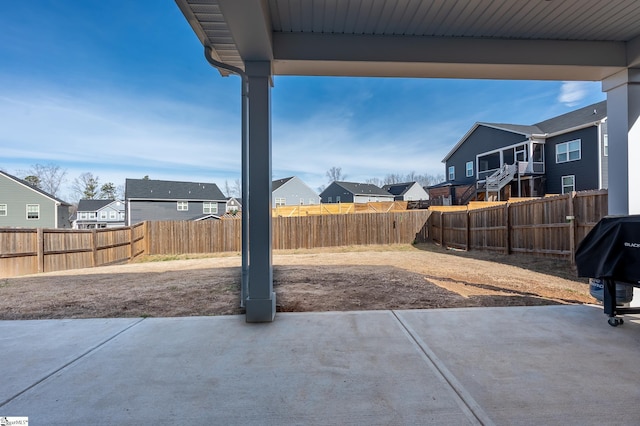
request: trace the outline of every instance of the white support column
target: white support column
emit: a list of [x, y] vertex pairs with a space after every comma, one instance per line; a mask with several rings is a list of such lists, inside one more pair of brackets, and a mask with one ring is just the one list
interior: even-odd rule
[[629, 69], [609, 77], [602, 82], [602, 90], [607, 93], [607, 115], [609, 148], [608, 207], [609, 215], [617, 215], [640, 214], [640, 69]]
[[248, 76], [249, 94], [249, 112], [248, 116], [249, 134], [249, 189], [248, 216], [249, 238], [249, 263], [248, 296], [245, 302], [247, 322], [269, 322], [274, 320], [276, 307], [276, 297], [273, 291], [272, 256], [271, 165], [271, 63], [267, 61], [245, 62], [245, 69]]

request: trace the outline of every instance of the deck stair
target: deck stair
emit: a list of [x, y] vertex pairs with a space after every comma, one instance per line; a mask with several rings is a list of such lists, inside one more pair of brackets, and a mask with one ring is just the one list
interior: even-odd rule
[[517, 164], [504, 164], [501, 168], [486, 178], [486, 192], [498, 192], [505, 186], [513, 180], [517, 173], [518, 169]]

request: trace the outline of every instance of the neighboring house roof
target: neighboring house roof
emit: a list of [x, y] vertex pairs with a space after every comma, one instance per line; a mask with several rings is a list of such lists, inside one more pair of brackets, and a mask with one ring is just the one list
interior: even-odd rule
[[476, 129], [480, 126], [490, 127], [514, 133], [521, 134], [529, 139], [532, 135], [549, 136], [564, 133], [571, 130], [585, 126], [593, 125], [607, 118], [606, 100], [599, 102], [532, 125], [526, 125], [495, 123], [476, 122], [472, 128], [468, 131], [445, 157], [441, 162], [446, 162]]
[[72, 205], [50, 194], [39, 188], [34, 186], [27, 181], [14, 176], [10, 174], [0, 170], [0, 174], [6, 176], [6, 177], [15, 181], [52, 200], [66, 206], [70, 206]]
[[286, 183], [292, 179], [293, 179], [293, 175], [292, 177], [282, 178], [284, 179], [274, 180], [272, 183], [272, 191], [274, 191], [276, 190]]
[[401, 196], [405, 194], [413, 185], [418, 182], [407, 182], [405, 183], [401, 183], [384, 185], [382, 188], [384, 190], [395, 196]]
[[606, 118], [607, 116], [607, 104], [605, 100], [556, 117], [546, 120], [536, 124], [544, 133], [561, 133], [566, 130], [598, 122]]
[[202, 214], [189, 219], [193, 221], [212, 220], [220, 220], [220, 216], [212, 214]]
[[81, 199], [79, 201], [77, 211], [87, 212], [91, 212], [96, 211], [112, 203], [115, 200], [107, 199]]
[[387, 196], [391, 196], [390, 193], [372, 184], [360, 183], [349, 182], [335, 181], [334, 183], [340, 186], [349, 192], [355, 195], [370, 195]]
[[224, 201], [227, 199], [215, 183], [206, 183], [184, 182], [144, 179], [126, 179], [125, 184], [125, 199], [163, 200], [209, 200]]

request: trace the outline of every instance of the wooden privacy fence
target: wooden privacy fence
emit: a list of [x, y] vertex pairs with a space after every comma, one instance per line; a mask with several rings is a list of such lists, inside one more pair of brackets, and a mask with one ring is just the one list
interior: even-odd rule
[[421, 241], [431, 240], [444, 246], [463, 249], [493, 250], [508, 253], [529, 253], [535, 255], [565, 257], [573, 261], [576, 247], [584, 237], [607, 212], [607, 190], [581, 192], [523, 202], [513, 203], [476, 210], [444, 212], [434, 211], [430, 217], [421, 235]]
[[127, 227], [87, 230], [25, 229], [0, 229], [0, 278], [37, 273], [108, 265], [128, 261], [144, 252], [144, 224], [140, 223], [131, 227]]
[[[413, 243], [423, 228], [430, 213], [427, 209], [413, 211], [386, 213], [365, 213], [353, 215], [319, 215], [284, 217], [273, 217], [272, 240], [274, 249], [293, 249], [352, 245]], [[241, 219], [226, 219], [218, 221], [184, 222], [170, 221], [147, 222], [146, 227], [147, 254], [158, 255], [193, 253], [209, 253], [241, 250]]]

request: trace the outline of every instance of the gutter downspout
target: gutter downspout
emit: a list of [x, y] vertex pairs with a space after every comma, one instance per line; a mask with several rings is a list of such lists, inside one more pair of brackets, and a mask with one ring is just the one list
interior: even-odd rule
[[244, 307], [245, 301], [248, 296], [249, 263], [248, 260], [249, 240], [248, 217], [249, 196], [248, 179], [249, 172], [248, 167], [248, 104], [248, 76], [243, 70], [237, 67], [217, 61], [212, 58], [212, 48], [205, 44], [204, 51], [205, 58], [214, 68], [223, 69], [238, 75], [241, 77], [241, 106], [242, 116], [241, 125], [242, 129], [241, 134], [241, 163], [242, 173], [241, 177], [242, 207], [241, 213], [242, 241], [241, 247], [242, 257], [241, 294], [240, 307]]

